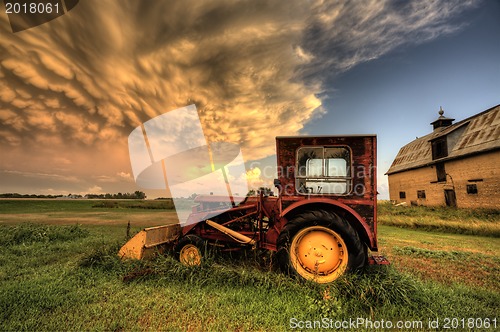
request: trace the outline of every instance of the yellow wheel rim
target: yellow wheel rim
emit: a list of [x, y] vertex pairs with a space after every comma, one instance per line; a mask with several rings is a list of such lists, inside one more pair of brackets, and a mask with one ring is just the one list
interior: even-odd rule
[[321, 226], [312, 226], [300, 230], [295, 236], [290, 246], [290, 260], [292, 265], [299, 275], [306, 279], [321, 283], [328, 283], [333, 281], [343, 274], [347, 267], [348, 261], [348, 249], [340, 235], [328, 228]]
[[187, 266], [197, 266], [201, 264], [201, 253], [198, 247], [192, 244], [187, 244], [181, 249], [179, 259], [181, 263]]

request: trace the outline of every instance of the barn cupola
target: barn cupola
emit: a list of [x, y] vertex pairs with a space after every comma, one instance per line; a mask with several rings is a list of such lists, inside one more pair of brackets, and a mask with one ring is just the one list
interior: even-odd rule
[[435, 130], [442, 127], [447, 127], [451, 125], [455, 119], [445, 117], [444, 115], [444, 111], [441, 106], [440, 109], [440, 111], [438, 112], [440, 116], [430, 124], [433, 125], [433, 129]]

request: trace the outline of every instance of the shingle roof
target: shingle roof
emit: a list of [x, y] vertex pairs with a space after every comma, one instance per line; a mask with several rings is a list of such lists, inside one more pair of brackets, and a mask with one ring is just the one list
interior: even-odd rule
[[[485, 111], [458, 122], [450, 126], [436, 129], [435, 131], [425, 136], [419, 138], [402, 147], [386, 174], [391, 174], [407, 170], [426, 166], [438, 162], [463, 157], [470, 154], [474, 154], [493, 150], [500, 149], [500, 104]], [[432, 152], [431, 141], [444, 136], [458, 134], [453, 140], [451, 149], [449, 149], [446, 157], [434, 160], [432, 158]]]

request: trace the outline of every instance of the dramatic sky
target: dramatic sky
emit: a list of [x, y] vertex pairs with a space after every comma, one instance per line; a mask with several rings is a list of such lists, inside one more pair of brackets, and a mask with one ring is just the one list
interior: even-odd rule
[[89, 0], [81, 2], [67, 14], [40, 26], [16, 33], [12, 32], [2, 3], [0, 22], [0, 192], [51, 194], [125, 192], [141, 190], [133, 180], [127, 145], [128, 134], [143, 122], [174, 109], [194, 103], [198, 109], [204, 130], [209, 140], [233, 142], [240, 145], [248, 167], [250, 186], [273, 183], [264, 177], [263, 169], [274, 162], [275, 136], [284, 135], [320, 134], [327, 135], [374, 133], [378, 135], [378, 173], [380, 198], [388, 199], [386, 172], [401, 146], [429, 132], [441, 105], [446, 115], [460, 120], [500, 103], [500, 2], [492, 0], [342, 1], [299, 0], [279, 1], [162, 1]]

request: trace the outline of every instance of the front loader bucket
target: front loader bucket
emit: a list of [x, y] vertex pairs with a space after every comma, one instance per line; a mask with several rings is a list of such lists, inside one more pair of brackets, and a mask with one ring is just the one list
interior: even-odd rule
[[168, 225], [146, 228], [139, 232], [124, 245], [120, 250], [118, 254], [121, 259], [143, 259], [152, 257], [158, 250], [158, 246], [172, 242], [180, 236], [181, 232], [181, 228], [179, 224], [175, 224], [173, 225]]

